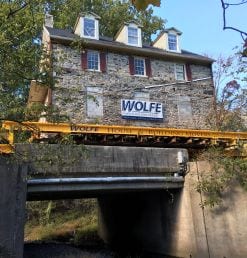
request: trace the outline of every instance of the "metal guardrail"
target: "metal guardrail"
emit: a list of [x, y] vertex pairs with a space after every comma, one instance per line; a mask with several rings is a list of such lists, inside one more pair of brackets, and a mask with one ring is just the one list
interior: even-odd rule
[[10, 153], [14, 150], [12, 146], [14, 143], [14, 135], [16, 131], [27, 131], [31, 132], [30, 142], [34, 139], [42, 139], [42, 133], [48, 134], [52, 133], [69, 135], [67, 134], [76, 135], [103, 135], [107, 136], [109, 135], [132, 136], [140, 137], [144, 136], [148, 137], [165, 138], [183, 138], [189, 140], [197, 139], [202, 141], [206, 139], [208, 144], [216, 144], [219, 142], [224, 142], [228, 147], [235, 145], [240, 141], [247, 143], [247, 132], [228, 132], [205, 130], [184, 129], [168, 128], [140, 127], [133, 126], [111, 125], [87, 124], [54, 123], [32, 122], [25, 122], [19, 123], [11, 121], [3, 121], [2, 127], [7, 133], [7, 140], [9, 144], [0, 144], [0, 153]]

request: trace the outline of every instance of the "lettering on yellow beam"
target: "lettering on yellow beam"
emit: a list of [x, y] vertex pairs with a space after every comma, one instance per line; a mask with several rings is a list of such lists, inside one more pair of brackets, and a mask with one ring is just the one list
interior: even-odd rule
[[72, 125], [71, 124], [70, 129], [72, 132], [97, 132], [99, 128], [95, 127], [86, 126]]
[[113, 128], [107, 128], [107, 133], [114, 134], [133, 134], [133, 131], [131, 129], [125, 128], [115, 128], [111, 127]]

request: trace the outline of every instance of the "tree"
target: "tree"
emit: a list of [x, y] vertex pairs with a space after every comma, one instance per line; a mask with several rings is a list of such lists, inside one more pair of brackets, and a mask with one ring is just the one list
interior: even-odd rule
[[201, 204], [203, 206], [210, 206], [211, 208], [217, 205], [221, 205], [225, 193], [234, 185], [239, 184], [243, 189], [247, 191], [247, 160], [241, 157], [242, 150], [240, 145], [239, 149], [235, 149], [235, 152], [238, 152], [236, 157], [230, 155], [224, 149], [216, 148], [212, 148], [204, 152], [200, 158], [202, 160], [206, 160], [210, 165], [210, 171], [205, 171], [200, 175], [199, 182], [196, 187], [198, 192], [203, 193], [206, 198], [204, 200]]
[[231, 9], [230, 8], [230, 7], [234, 7], [243, 5], [247, 4], [247, 1], [245, 0], [239, 0], [239, 2], [235, 3], [229, 2], [223, 1], [225, 0], [220, 0], [221, 2], [222, 9], [223, 13], [223, 30], [227, 30], [226, 29], [235, 31], [236, 32], [240, 33], [241, 36], [244, 42], [243, 47], [242, 56], [247, 57], [247, 32], [240, 29], [236, 27], [230, 26], [227, 23], [227, 10]]
[[243, 87], [247, 80], [246, 75], [246, 62], [245, 58], [241, 55], [241, 51], [238, 51], [235, 55], [225, 58], [221, 56], [219, 57], [214, 65], [213, 69], [214, 77], [215, 92], [214, 99], [214, 107], [210, 113], [208, 121], [212, 128], [219, 130], [234, 131], [242, 131], [247, 130], [247, 126], [244, 118], [246, 115], [247, 106], [246, 93], [246, 87]]
[[114, 37], [122, 24], [129, 21], [134, 20], [140, 23], [143, 27], [144, 41], [151, 43], [151, 35], [164, 28], [165, 21], [158, 17], [153, 14], [153, 9], [151, 8], [146, 9], [138, 11], [129, 3], [121, 3], [120, 1], [110, 0], [73, 0], [67, 1], [61, 0], [63, 1], [54, 1], [50, 2], [49, 7], [49, 11], [55, 18], [55, 26], [59, 28], [73, 28], [77, 17], [80, 12], [90, 11], [95, 13], [101, 17], [100, 24], [100, 31], [101, 35], [105, 36]]
[[113, 37], [123, 22], [136, 19], [144, 25], [144, 36], [145, 40], [150, 42], [151, 35], [164, 27], [164, 20], [154, 15], [152, 8], [138, 12], [130, 3], [123, 4], [119, 1], [107, 0], [58, 0], [50, 1], [40, 0], [42, 1], [34, 0], [25, 1], [19, 0], [1, 1], [0, 6], [0, 103], [0, 119], [18, 120], [23, 121], [26, 117], [26, 109], [25, 109], [30, 82], [33, 79], [39, 80], [42, 84], [51, 86], [51, 79], [49, 76], [49, 72], [45, 72], [40, 69], [40, 60], [44, 51], [40, 43], [40, 39], [44, 18], [45, 12], [49, 12], [54, 15], [55, 26], [59, 28], [73, 28], [77, 17], [80, 11], [93, 11], [102, 17], [101, 22], [101, 31], [103, 35]]
[[155, 6], [160, 6], [160, 2], [162, 1], [159, 0], [131, 0], [132, 4], [138, 9], [136, 10], [144, 10], [149, 6], [147, 5], [151, 4]]
[[2, 1], [0, 5], [0, 68], [0, 104], [1, 118], [17, 118], [22, 112], [28, 90], [28, 85], [31, 79], [35, 79], [39, 77], [39, 59], [41, 51], [40, 46], [34, 43], [34, 39], [37, 38], [42, 27], [42, 1], [31, 1], [27, 3], [20, 1]]
[[[246, 86], [243, 87], [247, 80], [246, 75], [246, 69], [247, 69], [245, 57], [243, 57], [242, 52], [238, 51], [235, 55], [225, 58], [221, 56], [217, 60], [214, 69], [215, 97], [215, 102], [214, 107], [208, 118], [208, 120], [212, 127], [218, 130], [229, 131], [247, 131], [247, 109]], [[221, 204], [225, 193], [235, 184], [237, 183], [247, 190], [247, 172], [246, 147], [239, 143], [227, 152], [225, 149], [214, 147], [204, 151], [199, 158], [199, 159], [208, 161], [211, 166], [210, 171], [206, 171], [200, 175], [200, 180], [197, 186], [197, 190], [205, 195], [205, 199], [201, 205], [203, 206], [207, 205], [211, 207]]]

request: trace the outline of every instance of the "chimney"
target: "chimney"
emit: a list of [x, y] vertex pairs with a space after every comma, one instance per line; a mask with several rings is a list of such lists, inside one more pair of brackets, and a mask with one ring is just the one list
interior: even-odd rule
[[53, 28], [54, 23], [53, 20], [53, 15], [47, 14], [45, 14], [45, 21], [44, 25], [47, 27], [49, 27]]

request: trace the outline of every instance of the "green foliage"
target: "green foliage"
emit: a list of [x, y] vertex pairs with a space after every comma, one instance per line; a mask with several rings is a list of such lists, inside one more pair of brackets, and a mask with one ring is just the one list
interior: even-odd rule
[[[37, 103], [32, 105], [31, 108], [24, 108], [24, 114], [23, 112], [24, 119], [22, 120], [33, 121], [37, 121], [37, 119], [41, 117], [40, 113], [41, 115], [42, 113], [42, 118], [45, 118], [47, 122], [51, 122], [56, 123], [61, 122], [65, 122], [69, 121], [69, 117], [61, 113], [57, 106], [53, 106], [55, 105], [48, 106], [41, 104]], [[14, 121], [16, 120], [12, 119], [10, 120], [14, 120]]]
[[164, 28], [165, 21], [157, 16], [153, 15], [153, 8], [144, 9], [137, 11], [130, 3], [126, 3], [122, 4], [120, 1], [108, 0], [73, 0], [69, 1], [63, 0], [61, 1], [52, 1], [50, 7], [50, 13], [54, 15], [55, 27], [62, 28], [73, 28], [75, 24], [79, 12], [93, 12], [101, 17], [100, 22], [100, 34], [104, 36], [114, 37], [120, 28], [123, 23], [135, 20], [143, 26], [143, 30], [144, 42], [151, 42], [151, 35], [156, 33]]
[[96, 199], [85, 199], [81, 200], [70, 200], [29, 202], [27, 202], [27, 222], [25, 228], [25, 239], [30, 241], [37, 240], [53, 240], [70, 241], [74, 244], [80, 244], [84, 241], [98, 239], [97, 232]]
[[159, 0], [131, 0], [134, 5], [137, 9], [138, 10], [145, 10], [147, 8], [149, 4], [151, 4], [155, 6], [160, 6], [160, 2], [162, 1]]
[[238, 155], [234, 157], [230, 155], [225, 150], [217, 148], [212, 148], [204, 152], [201, 157], [202, 160], [207, 160], [210, 165], [210, 170], [202, 174], [199, 182], [197, 186], [197, 191], [204, 194], [206, 198], [204, 202], [200, 205], [213, 207], [217, 205], [221, 204], [223, 194], [230, 188], [232, 184], [236, 183], [240, 184], [247, 192], [247, 161], [246, 157], [240, 157], [244, 152], [243, 146], [239, 146], [239, 148], [233, 151]]
[[40, 79], [44, 77], [40, 70], [40, 60], [42, 53], [42, 49], [40, 45], [37, 41], [41, 33], [44, 16], [44, 7], [45, 1], [31, 0], [33, 1], [2, 1], [0, 4], [0, 84], [0, 117], [5, 119], [20, 120], [24, 119], [25, 108], [29, 89], [30, 80], [35, 79]]

